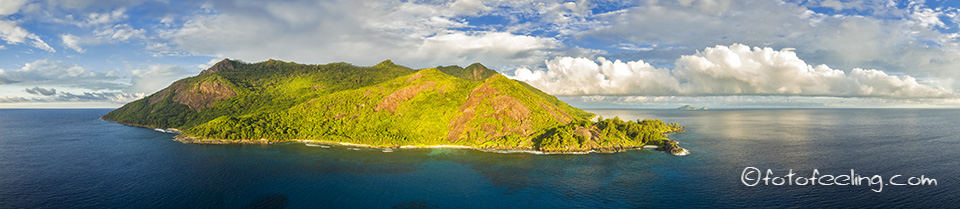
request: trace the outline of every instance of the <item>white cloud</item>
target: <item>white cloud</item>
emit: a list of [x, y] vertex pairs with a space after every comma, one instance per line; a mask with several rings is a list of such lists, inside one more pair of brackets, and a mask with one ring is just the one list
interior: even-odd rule
[[[0, 97], [0, 103], [17, 103], [28, 102], [51, 103], [74, 102], [106, 102], [112, 104], [122, 104], [134, 101], [143, 98], [148, 95], [141, 93], [131, 93], [113, 92], [100, 91], [96, 92], [82, 92], [78, 93], [64, 92], [56, 92], [55, 94], [47, 95], [42, 95], [45, 97], [18, 97], [20, 96], [12, 97], [10, 96]], [[31, 106], [23, 106], [27, 108]]]
[[8, 103], [14, 101], [29, 102], [99, 102], [126, 103], [143, 97], [166, 87], [175, 81], [196, 74], [199, 70], [186, 68], [176, 65], [149, 65], [145, 68], [126, 71], [130, 73], [113, 72], [103, 73], [89, 71], [78, 65], [71, 64], [61, 61], [54, 61], [43, 59], [24, 64], [20, 69], [6, 70], [0, 69], [0, 90], [19, 88], [18, 92], [26, 92], [24, 101], [13, 98], [8, 99]]
[[491, 10], [493, 9], [485, 5], [484, 5], [483, 1], [479, 0], [457, 0], [451, 4], [450, 8], [460, 14], [469, 15], [477, 15], [482, 12]]
[[514, 33], [485, 30], [466, 32], [457, 28], [470, 28], [462, 17], [481, 14], [496, 7], [479, 2], [465, 1], [431, 4], [408, 2], [357, 2], [353, 1], [333, 2], [293, 1], [264, 5], [240, 0], [226, 6], [211, 7], [217, 9], [208, 13], [184, 18], [184, 23], [179, 27], [161, 32], [161, 37], [170, 41], [168, 48], [156, 47], [165, 51], [183, 50], [193, 54], [256, 61], [274, 58], [307, 63], [348, 62], [361, 65], [371, 65], [387, 59], [413, 67], [426, 67], [474, 62], [482, 62], [491, 66], [535, 64], [549, 55], [564, 48], [556, 38], [532, 36]]
[[29, 39], [32, 46], [49, 52], [56, 52], [56, 50], [51, 47], [46, 43], [38, 36], [18, 26], [16, 22], [0, 20], [0, 39], [4, 40], [8, 44], [18, 44], [23, 43]]
[[131, 71], [133, 75], [131, 79], [131, 86], [126, 89], [125, 92], [140, 93], [153, 93], [166, 87], [175, 81], [195, 74], [199, 71], [193, 70], [188, 70], [182, 67], [175, 65], [153, 65], [148, 68], [141, 70], [135, 70]]
[[502, 60], [507, 63], [514, 61], [524, 63], [531, 63], [539, 60], [540, 57], [545, 57], [546, 51], [558, 47], [559, 43], [552, 39], [521, 35], [516, 35], [502, 32], [484, 33], [472, 35], [468, 35], [462, 32], [455, 32], [426, 38], [413, 56], [408, 56], [398, 55], [402, 58], [410, 57], [420, 60], [425, 60], [432, 63], [442, 63], [446, 62], [463, 63], [483, 59], [492, 60]]
[[146, 31], [143, 29], [136, 29], [132, 27], [128, 24], [118, 24], [111, 27], [102, 27], [95, 30], [94, 33], [98, 38], [115, 42], [120, 41], [125, 41], [136, 38], [141, 39], [145, 38]]
[[865, 11], [872, 12], [876, 14], [883, 14], [892, 12], [888, 10], [896, 9], [896, 2], [889, 0], [846, 0], [842, 1], [838, 0], [825, 0], [820, 2], [814, 1], [810, 1], [806, 3], [811, 7], [821, 7], [830, 8], [837, 11], [848, 9], [859, 11]]
[[12, 103], [23, 102], [36, 101], [34, 100], [23, 97], [19, 97], [3, 96], [5, 97], [0, 97], [0, 103]]
[[52, 101], [65, 102], [101, 102], [126, 103], [134, 101], [143, 98], [147, 95], [144, 93], [132, 93], [110, 92], [82, 92], [77, 94], [66, 92], [62, 92]]
[[783, 95], [899, 98], [932, 98], [955, 97], [956, 93], [945, 88], [921, 83], [911, 76], [894, 76], [878, 70], [854, 68], [848, 73], [822, 65], [814, 67], [797, 57], [791, 49], [775, 51], [771, 48], [750, 47], [740, 44], [734, 44], [730, 46], [719, 46], [711, 47], [692, 55], [683, 56], [676, 60], [675, 69], [660, 69], [640, 61], [632, 62], [610, 61], [602, 58], [598, 59], [599, 64], [584, 58], [559, 57], [546, 61], [548, 71], [523, 69], [518, 69], [515, 73], [515, 78], [529, 83], [551, 94], [570, 95]]
[[119, 21], [128, 17], [125, 13], [126, 9], [124, 8], [119, 8], [107, 13], [89, 13], [85, 21], [79, 24], [84, 26], [99, 25], [108, 24], [113, 23]]
[[819, 6], [833, 9], [837, 11], [844, 9], [844, 7], [843, 3], [837, 0], [826, 0], [822, 2], [821, 1]]
[[930, 8], [925, 8], [918, 6], [914, 6], [912, 15], [911, 13], [911, 18], [916, 21], [917, 21], [920, 26], [925, 27], [932, 27], [934, 26], [939, 27], [943, 27], [947, 26], [938, 18], [945, 15], [941, 12]]
[[[98, 10], [102, 11], [119, 7], [130, 7], [138, 5], [148, 1], [158, 1], [156, 0], [44, 0], [47, 4], [66, 9], [77, 10], [92, 10], [96, 11]], [[162, 2], [168, 2], [166, 1], [159, 1]], [[106, 14], [111, 14], [109, 13], [103, 13]]]
[[[693, 53], [693, 49], [700, 49], [720, 44], [742, 43], [754, 46], [777, 47], [797, 47], [796, 53], [807, 61], [826, 64], [844, 69], [861, 68], [880, 68], [890, 72], [948, 78], [960, 78], [960, 52], [960, 35], [940, 30], [956, 25], [943, 22], [948, 13], [938, 8], [929, 8], [923, 4], [913, 4], [907, 8], [899, 8], [887, 0], [844, 1], [839, 6], [828, 1], [812, 1], [802, 4], [781, 1], [745, 0], [738, 1], [649, 1], [640, 6], [627, 9], [621, 14], [602, 16], [601, 21], [611, 23], [596, 30], [588, 30], [573, 34], [576, 38], [601, 41], [615, 45], [625, 42], [647, 45], [675, 46], [677, 50], [653, 50], [649, 52], [629, 52], [640, 56], [607, 55], [613, 57], [634, 59], [641, 58], [657, 65], [667, 65], [681, 55]], [[858, 14], [821, 14], [810, 10], [806, 7], [820, 7], [822, 3], [836, 8], [855, 10]], [[705, 5], [722, 5], [726, 3], [731, 4], [723, 13], [721, 8], [704, 11], [698, 7]], [[960, 82], [952, 84], [951, 88], [960, 89]]]
[[586, 95], [599, 94], [614, 95], [637, 94], [669, 94], [676, 93], [679, 88], [679, 82], [671, 76], [668, 69], [659, 69], [641, 61], [632, 62], [610, 61], [603, 58], [598, 58], [599, 64], [586, 58], [558, 57], [545, 62], [549, 71], [531, 70], [524, 67], [515, 71], [515, 78], [528, 83], [550, 94], [565, 95]]
[[727, 12], [730, 8], [735, 0], [680, 0], [676, 1], [682, 6], [685, 7], [695, 8], [700, 11], [706, 13], [714, 14]]
[[824, 108], [853, 108], [874, 107], [897, 108], [955, 108], [960, 106], [960, 99], [954, 98], [888, 98], [866, 97], [822, 97], [800, 96], [770, 96], [748, 95], [735, 95], [733, 96], [562, 96], [558, 98], [572, 105], [582, 108], [605, 109], [663, 108], [672, 109], [685, 105], [690, 105], [698, 107], [706, 107], [710, 109], [739, 108], [767, 108], [771, 107], [788, 108], [809, 108], [813, 107]]
[[48, 96], [52, 96], [57, 94], [57, 90], [53, 88], [47, 89], [45, 88], [35, 87], [33, 88], [28, 88], [23, 91], [26, 91], [28, 93], [38, 95]]
[[172, 15], [169, 15], [165, 16], [159, 20], [160, 25], [166, 27], [172, 27], [175, 23], [174, 24], [175, 19]]
[[0, 6], [0, 17], [17, 13], [20, 9], [26, 2], [26, 0], [4, 0]]
[[75, 87], [80, 87], [88, 89], [120, 89], [123, 85], [117, 82], [118, 77], [109, 73], [91, 72], [77, 65], [71, 65], [62, 61], [53, 61], [46, 59], [41, 59], [26, 63], [20, 69], [12, 70], [0, 70], [0, 79], [26, 84], [51, 84]]
[[82, 53], [86, 52], [85, 51], [80, 45], [80, 38], [71, 34], [61, 34], [60, 37], [65, 47], [72, 49], [77, 52]]
[[[94, 29], [92, 37], [81, 37], [71, 34], [60, 34], [59, 36], [62, 41], [64, 47], [68, 48], [80, 53], [85, 53], [86, 51], [82, 45], [97, 45], [107, 43], [115, 43], [124, 42], [137, 39], [147, 39], [146, 30], [142, 29], [136, 29], [128, 24], [116, 24], [118, 25], [106, 26], [102, 26]], [[163, 44], [161, 43], [155, 43], [151, 45], [147, 45], [147, 49], [159, 49], [157, 44]]]
[[[199, 70], [186, 68], [175, 65], [151, 65], [142, 69], [130, 70], [128, 75], [118, 76], [116, 72], [101, 73], [89, 71], [80, 66], [69, 64], [65, 62], [42, 59], [24, 64], [20, 69], [6, 70], [0, 69], [0, 89], [14, 89], [19, 88], [18, 92], [26, 92], [24, 99], [8, 98], [6, 102], [101, 102], [124, 103], [139, 99], [150, 93], [156, 92], [177, 80], [196, 74]], [[23, 86], [34, 86], [23, 90]]]
[[80, 77], [95, 76], [96, 74], [91, 72], [87, 72], [82, 68], [76, 65], [71, 66], [64, 62], [60, 61], [51, 61], [46, 59], [36, 60], [36, 61], [24, 64], [22, 68], [16, 70], [0, 72], [0, 75], [12, 80], [23, 81], [41, 81], [58, 79]]

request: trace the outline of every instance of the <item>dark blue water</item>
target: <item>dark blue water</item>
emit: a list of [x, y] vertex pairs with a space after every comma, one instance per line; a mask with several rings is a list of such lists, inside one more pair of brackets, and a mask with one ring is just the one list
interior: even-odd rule
[[[279, 145], [208, 145], [184, 144], [171, 140], [172, 135], [141, 128], [129, 127], [96, 119], [110, 110], [0, 110], [0, 208], [425, 208], [624, 208], [667, 207], [671, 208], [810, 207], [955, 207], [960, 204], [960, 127], [960, 110], [884, 109], [880, 110], [721, 110], [699, 111], [658, 110], [594, 110], [607, 118], [617, 115], [624, 119], [655, 118], [686, 125], [689, 131], [670, 136], [692, 151], [690, 156], [678, 157], [650, 151], [635, 151], [612, 154], [566, 155], [505, 154], [453, 149], [409, 149], [386, 153], [373, 149], [350, 150], [346, 147], [319, 148], [295, 143]], [[800, 176], [808, 176], [814, 168], [822, 174], [844, 175], [852, 169], [864, 176], [923, 176], [937, 180], [937, 186], [885, 186], [882, 192], [872, 192], [878, 186], [744, 186], [739, 175], [748, 166], [771, 170], [782, 176], [791, 168]]]

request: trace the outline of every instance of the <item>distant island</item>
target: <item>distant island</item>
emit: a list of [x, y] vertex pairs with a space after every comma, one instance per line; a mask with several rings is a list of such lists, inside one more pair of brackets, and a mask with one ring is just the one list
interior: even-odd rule
[[165, 130], [177, 130], [180, 134], [174, 139], [189, 143], [263, 143], [304, 142], [388, 148], [427, 147], [446, 147], [532, 150], [547, 153], [617, 152], [649, 146], [673, 154], [686, 154], [686, 150], [678, 146], [676, 142], [666, 138], [666, 134], [683, 131], [683, 126], [654, 119], [627, 121], [616, 118], [591, 120], [595, 115], [569, 105], [523, 82], [512, 80], [478, 63], [466, 67], [444, 66], [416, 70], [395, 64], [388, 60], [371, 67], [357, 66], [346, 63], [334, 63], [323, 65], [307, 65], [275, 60], [253, 63], [225, 59], [197, 75], [177, 81], [165, 89], [106, 114], [101, 118], [123, 124]]
[[680, 110], [707, 110], [707, 108], [705, 107], [696, 107], [688, 105], [685, 105], [678, 108]]

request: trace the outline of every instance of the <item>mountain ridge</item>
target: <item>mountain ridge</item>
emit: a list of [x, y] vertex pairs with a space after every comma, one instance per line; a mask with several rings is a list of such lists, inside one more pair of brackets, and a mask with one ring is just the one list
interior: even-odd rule
[[[271, 143], [295, 141], [310, 141], [361, 144], [377, 147], [428, 146], [447, 145], [494, 149], [522, 149], [561, 153], [594, 151], [613, 152], [637, 148], [647, 144], [669, 149], [673, 141], [665, 138], [665, 134], [683, 130], [677, 123], [666, 124], [658, 120], [623, 121], [618, 118], [590, 121], [594, 114], [573, 107], [523, 82], [510, 79], [476, 62], [465, 68], [457, 66], [441, 66], [416, 70], [395, 64], [390, 59], [369, 67], [356, 66], [346, 63], [333, 63], [322, 65], [307, 65], [275, 60], [253, 63], [224, 59], [196, 76], [176, 81], [168, 87], [143, 99], [129, 103], [105, 115], [104, 119], [137, 126], [178, 129], [181, 133], [180, 140], [199, 143]], [[672, 149], [671, 153], [683, 151]]]

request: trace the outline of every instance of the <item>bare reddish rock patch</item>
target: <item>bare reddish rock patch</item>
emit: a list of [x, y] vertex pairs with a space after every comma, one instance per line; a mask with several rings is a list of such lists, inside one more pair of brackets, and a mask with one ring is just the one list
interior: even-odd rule
[[452, 143], [460, 139], [460, 134], [464, 131], [466, 123], [473, 118], [474, 114], [474, 110], [475, 109], [471, 108], [464, 111], [462, 115], [459, 116], [455, 119], [451, 121], [449, 125], [450, 129], [447, 136], [447, 140]]
[[383, 98], [382, 102], [378, 104], [374, 109], [375, 111], [386, 110], [391, 111], [389, 112], [394, 113], [401, 103], [407, 100], [411, 99], [415, 96], [421, 91], [435, 86], [436, 84], [430, 81], [427, 81], [420, 85], [413, 86], [409, 86], [400, 90], [394, 92], [387, 96]]
[[559, 121], [564, 124], [569, 123], [572, 119], [572, 118], [569, 114], [562, 110], [554, 106], [548, 106], [541, 102], [541, 103], [538, 104], [544, 109], [552, 116]]
[[463, 111], [469, 108], [473, 108], [486, 98], [492, 95], [498, 94], [500, 93], [496, 89], [490, 88], [488, 84], [484, 84], [479, 87], [472, 90], [467, 100], [458, 110]]
[[600, 138], [600, 132], [594, 127], [578, 127], [574, 132], [574, 134], [584, 137], [586, 139], [581, 144], [581, 148], [590, 149], [598, 148], [600, 147], [597, 142]]
[[412, 76], [405, 81], [407, 82], [412, 82], [417, 80], [423, 77], [423, 75], [419, 72], [416, 73]]
[[525, 119], [529, 117], [531, 113], [530, 109], [516, 99], [510, 96], [502, 95], [497, 97], [492, 100], [492, 106], [494, 109], [495, 113], [498, 118], [503, 117], [518, 121]]
[[500, 95], [501, 93], [487, 84], [483, 84], [472, 91], [463, 105], [459, 109], [464, 112], [450, 123], [451, 128], [447, 136], [448, 141], [453, 142], [460, 139], [460, 133], [472, 131], [465, 126], [474, 118], [476, 109], [480, 105], [485, 101], [490, 101], [488, 103], [494, 112], [490, 115], [483, 115], [482, 117], [508, 118], [517, 123], [503, 121], [499, 124], [482, 124], [479, 129], [487, 133], [487, 137], [493, 138], [503, 136], [512, 133], [521, 135], [525, 135], [529, 134], [532, 125], [528, 119], [532, 113], [528, 107], [514, 97], [506, 95]]
[[192, 109], [196, 111], [213, 106], [213, 102], [225, 99], [237, 95], [236, 92], [231, 89], [227, 86], [217, 81], [208, 81], [195, 84], [189, 89], [187, 85], [183, 84], [175, 86], [173, 101], [177, 103], [183, 104], [188, 106]]
[[450, 142], [454, 142], [460, 139], [460, 134], [465, 131], [471, 131], [466, 129], [466, 124], [472, 119], [475, 114], [476, 106], [482, 102], [486, 98], [492, 95], [500, 93], [495, 89], [491, 88], [486, 83], [472, 90], [466, 101], [459, 109], [463, 113], [449, 123], [450, 130], [446, 139]]

